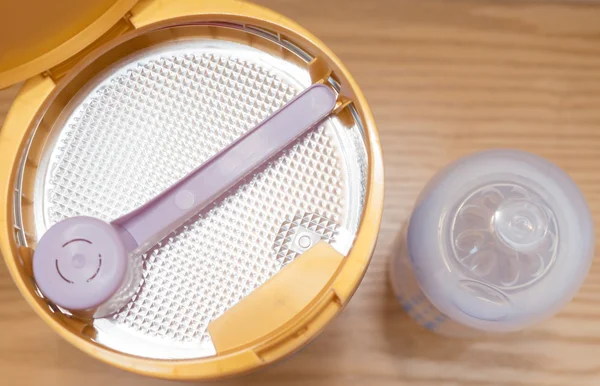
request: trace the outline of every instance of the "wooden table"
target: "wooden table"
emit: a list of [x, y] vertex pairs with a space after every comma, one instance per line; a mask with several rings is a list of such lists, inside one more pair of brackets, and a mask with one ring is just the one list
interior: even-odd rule
[[[585, 284], [573, 302], [554, 318], [523, 333], [471, 341], [451, 340], [435, 336], [413, 323], [401, 310], [387, 286], [386, 266], [393, 240], [423, 185], [439, 168], [463, 154], [493, 147], [514, 147], [528, 150], [549, 158], [570, 173], [586, 195], [595, 218], [600, 219], [600, 5], [509, 1], [349, 0], [262, 0], [261, 2], [293, 18], [322, 38], [346, 63], [366, 93], [378, 123], [385, 154], [386, 178], [386, 203], [378, 246], [368, 273], [349, 306], [313, 344], [294, 357], [262, 372], [226, 382], [220, 385], [478, 385], [600, 385], [600, 265], [596, 262]], [[2, 263], [0, 275], [0, 385], [156, 386], [173, 383], [148, 379], [114, 369], [84, 355], [57, 337], [31, 310], [19, 294]], [[17, 88], [0, 91], [0, 122], [4, 117]]]

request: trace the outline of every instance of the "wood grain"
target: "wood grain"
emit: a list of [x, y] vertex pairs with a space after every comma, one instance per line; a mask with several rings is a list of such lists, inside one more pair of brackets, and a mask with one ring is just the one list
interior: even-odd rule
[[[385, 212], [377, 250], [364, 281], [348, 307], [314, 343], [293, 358], [256, 374], [219, 384], [223, 385], [484, 385], [600, 385], [600, 265], [597, 260], [585, 284], [573, 302], [556, 317], [524, 333], [469, 341], [451, 340], [435, 336], [414, 324], [401, 310], [388, 289], [386, 266], [394, 239], [421, 188], [437, 169], [463, 154], [492, 147], [514, 147], [529, 150], [555, 161], [575, 179], [587, 197], [599, 230], [600, 208], [600, 5], [511, 1], [423, 1], [383, 0], [362, 1], [326, 0], [316, 1], [262, 0], [263, 4], [293, 18], [322, 38], [345, 62], [367, 95], [378, 123], [385, 154], [386, 184]], [[2, 264], [0, 268], [0, 384], [85, 386], [166, 385], [173, 383], [143, 378], [110, 367], [85, 356], [60, 339], [36, 317], [21, 297]], [[15, 87], [0, 92], [0, 122], [16, 92]]]

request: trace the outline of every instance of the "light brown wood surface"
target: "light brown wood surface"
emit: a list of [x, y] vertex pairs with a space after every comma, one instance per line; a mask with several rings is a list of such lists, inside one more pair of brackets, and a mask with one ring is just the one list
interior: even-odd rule
[[[266, 5], [294, 19], [323, 39], [349, 67], [369, 100], [379, 128], [384, 150], [386, 173], [386, 203], [379, 241], [370, 269], [349, 306], [314, 343], [290, 359], [261, 372], [219, 384], [224, 385], [541, 385], [600, 385], [600, 263], [598, 254], [586, 283], [573, 302], [554, 318], [526, 332], [471, 341], [451, 340], [435, 336], [413, 323], [402, 311], [388, 288], [386, 266], [394, 239], [421, 188], [434, 172], [455, 158], [473, 151], [496, 147], [514, 147], [535, 152], [557, 163], [575, 179], [587, 197], [599, 230], [600, 208], [600, 5], [510, 1], [348, 0], [261, 0]], [[58, 338], [30, 309], [17, 290], [2, 263], [0, 273], [0, 385], [99, 386], [169, 385], [173, 383], [140, 377], [110, 367], [88, 357]], [[14, 87], [0, 92], [0, 123], [4, 117], [18, 88]]]

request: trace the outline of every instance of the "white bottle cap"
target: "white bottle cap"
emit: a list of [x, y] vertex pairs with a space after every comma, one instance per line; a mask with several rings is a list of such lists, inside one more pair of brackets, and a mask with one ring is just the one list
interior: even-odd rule
[[444, 313], [458, 322], [477, 329], [491, 331], [507, 331], [518, 330], [554, 314], [574, 296], [587, 275], [593, 257], [594, 241], [593, 221], [583, 195], [568, 175], [549, 161], [529, 153], [515, 150], [491, 150], [465, 157], [447, 167], [431, 180], [419, 198], [409, 224], [407, 241], [412, 267], [422, 289], [431, 302]]

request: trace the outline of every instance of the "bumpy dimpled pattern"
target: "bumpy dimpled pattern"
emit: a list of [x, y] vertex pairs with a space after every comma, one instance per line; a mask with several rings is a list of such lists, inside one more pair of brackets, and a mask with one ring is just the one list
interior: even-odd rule
[[282, 266], [287, 265], [297, 257], [298, 253], [291, 249], [292, 244], [297, 231], [302, 228], [313, 232], [319, 236], [324, 241], [330, 244], [334, 241], [336, 230], [336, 223], [323, 217], [310, 213], [297, 213], [289, 220], [284, 221], [276, 236], [273, 247], [277, 257], [277, 260], [281, 262]]
[[[58, 156], [51, 165], [45, 213], [48, 226], [69, 216], [88, 215], [111, 220], [141, 205], [197, 166], [276, 110], [300, 91], [300, 87], [249, 60], [206, 53], [158, 58], [139, 63], [136, 67], [105, 81], [72, 116], [57, 142]], [[314, 213], [338, 224], [344, 208], [344, 184], [342, 170], [333, 138], [324, 126], [310, 133], [285, 154], [200, 218], [182, 227], [144, 257], [144, 282], [139, 293], [113, 320], [119, 327], [149, 336], [179, 342], [198, 342], [208, 338], [206, 325], [278, 271], [284, 263], [273, 250], [273, 242], [283, 222], [291, 220], [297, 211]]]

